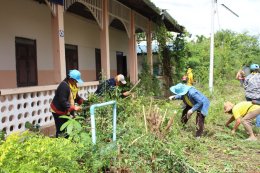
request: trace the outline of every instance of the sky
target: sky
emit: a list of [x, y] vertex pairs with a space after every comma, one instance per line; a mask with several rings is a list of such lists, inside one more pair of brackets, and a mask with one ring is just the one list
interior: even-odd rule
[[[228, 29], [239, 33], [246, 32], [251, 35], [255, 35], [260, 34], [260, 0], [217, 0], [217, 6], [215, 15], [214, 20], [214, 32], [224, 29]], [[211, 32], [212, 24], [211, 25], [212, 17], [212, 0], [151, 0], [156, 6], [162, 9], [166, 9], [169, 14], [181, 25], [185, 27], [187, 31], [195, 37], [197, 35], [203, 35], [209, 37]], [[223, 4], [236, 13], [240, 17], [237, 17], [220, 4]]]

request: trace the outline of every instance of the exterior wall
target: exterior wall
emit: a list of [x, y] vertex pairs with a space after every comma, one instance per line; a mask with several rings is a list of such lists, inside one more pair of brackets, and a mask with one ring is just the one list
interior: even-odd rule
[[95, 21], [91, 21], [79, 16], [72, 13], [66, 12], [65, 15], [64, 20], [65, 42], [66, 44], [70, 44], [77, 45], [78, 47], [78, 57], [79, 69], [82, 73], [82, 78], [86, 81], [93, 81], [96, 79], [96, 75], [95, 54], [95, 48], [100, 48], [100, 30], [96, 22]]
[[[70, 44], [77, 45], [78, 47], [79, 69], [82, 73], [82, 78], [86, 81], [92, 81], [96, 79], [96, 75], [95, 52], [95, 48], [100, 48], [100, 29], [95, 21], [91, 21], [81, 17], [68, 12], [66, 12], [64, 20], [65, 30], [65, 43]], [[126, 57], [127, 55], [127, 62], [129, 65], [128, 48], [128, 39], [126, 31], [122, 31], [109, 27], [110, 51], [110, 65], [111, 77], [115, 76], [117, 71], [116, 52], [117, 51], [123, 52]]]
[[117, 51], [122, 52], [123, 52], [123, 55], [127, 57], [127, 67], [128, 73], [129, 75], [130, 61], [130, 57], [128, 57], [129, 52], [128, 49], [128, 37], [126, 31], [122, 31], [118, 30], [115, 29], [110, 27], [109, 37], [110, 39], [109, 45], [110, 44], [110, 64], [111, 75], [112, 77], [116, 75], [117, 71], [117, 67], [116, 54]]
[[[29, 121], [33, 124], [39, 124], [44, 127], [45, 126], [53, 125], [53, 118], [49, 109], [49, 105], [54, 95], [57, 86], [55, 82], [55, 71], [54, 58], [56, 50], [53, 42], [58, 41], [53, 36], [53, 26], [59, 25], [63, 30], [63, 24], [60, 24], [60, 21], [54, 21], [54, 25], [52, 26], [53, 19], [48, 5], [39, 3], [34, 0], [1, 0], [0, 11], [0, 78], [4, 80], [0, 84], [0, 130], [4, 129], [9, 134], [15, 131], [25, 131], [25, 122]], [[95, 60], [95, 48], [100, 48], [100, 29], [95, 21], [88, 20], [84, 18], [68, 12], [64, 12], [64, 33], [65, 44], [78, 45], [78, 55], [79, 69], [82, 73], [82, 77], [85, 83], [80, 86], [80, 95], [87, 99], [88, 93], [92, 93], [97, 89], [98, 82], [85, 82], [95, 80], [96, 67]], [[15, 43], [15, 37], [23, 37], [29, 39], [36, 40], [37, 69], [38, 71], [38, 86], [17, 88], [16, 79], [16, 66]], [[109, 50], [111, 69], [111, 77], [115, 76], [117, 72], [116, 52], [120, 50], [127, 58], [128, 76], [130, 69], [130, 59], [129, 55], [132, 51], [129, 54], [129, 40], [126, 31], [122, 31], [109, 27]], [[63, 11], [59, 5], [57, 9]], [[62, 52], [64, 52], [61, 44]], [[62, 64], [64, 62], [58, 61]], [[118, 15], [122, 15], [120, 12]]]
[[51, 14], [50, 10], [47, 6], [34, 1], [26, 0], [2, 0], [0, 8], [0, 25], [1, 23], [0, 32], [0, 79], [7, 79], [4, 84], [0, 83], [0, 88], [12, 88], [16, 87], [16, 68], [15, 45], [15, 37], [22, 37], [30, 39], [36, 40], [37, 52], [38, 83], [39, 85], [52, 84], [54, 80], [52, 76], [53, 63], [51, 31]]
[[[28, 0], [3, 0], [2, 4], [0, 7], [0, 21], [1, 25], [0, 30], [0, 77], [7, 80], [3, 83], [0, 84], [0, 88], [17, 88], [16, 80], [15, 37], [22, 37], [36, 40], [37, 53], [38, 85], [44, 85], [55, 84], [54, 80], [53, 69], [54, 69], [53, 64], [51, 20], [51, 12], [47, 5]], [[65, 42], [67, 44], [72, 44], [78, 46], [79, 69], [82, 73], [82, 78], [86, 81], [92, 81], [96, 79], [95, 60], [95, 48], [100, 48], [100, 29], [95, 21], [91, 21], [68, 12], [64, 12], [64, 20]], [[111, 76], [115, 76], [117, 71], [116, 62], [116, 51], [123, 52], [126, 57], [127, 55], [127, 62], [129, 65], [128, 48], [128, 39], [126, 31], [120, 31], [110, 27], [110, 54]]]

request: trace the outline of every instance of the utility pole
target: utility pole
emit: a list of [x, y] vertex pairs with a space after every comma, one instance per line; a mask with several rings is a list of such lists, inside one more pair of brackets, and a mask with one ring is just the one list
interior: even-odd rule
[[209, 78], [209, 89], [212, 94], [213, 91], [213, 75], [214, 59], [214, 20], [216, 9], [217, 0], [212, 0], [212, 13], [211, 26], [210, 47], [210, 61]]
[[[210, 45], [210, 61], [209, 78], [209, 90], [212, 94], [213, 92], [213, 81], [214, 65], [214, 20], [216, 11], [217, 1], [218, 0], [212, 0], [212, 11], [211, 28]], [[234, 15], [237, 17], [240, 17], [237, 14], [225, 5], [224, 4], [220, 4]]]

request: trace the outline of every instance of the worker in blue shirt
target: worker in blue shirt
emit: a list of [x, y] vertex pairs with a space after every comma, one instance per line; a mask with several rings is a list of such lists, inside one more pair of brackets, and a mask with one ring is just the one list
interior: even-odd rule
[[180, 83], [170, 88], [170, 91], [176, 95], [174, 95], [169, 97], [170, 100], [177, 99], [183, 100], [185, 104], [185, 106], [182, 113], [182, 117], [181, 122], [184, 124], [186, 124], [194, 112], [197, 111], [196, 123], [197, 127], [196, 136], [197, 137], [199, 138], [202, 134], [204, 129], [204, 125], [205, 117], [207, 116], [210, 103], [209, 99], [205, 96], [199, 91], [192, 86], [185, 85], [185, 84]]

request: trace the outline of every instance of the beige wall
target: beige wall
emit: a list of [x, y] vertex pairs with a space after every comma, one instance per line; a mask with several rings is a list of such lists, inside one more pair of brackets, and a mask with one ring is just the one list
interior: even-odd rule
[[77, 45], [78, 47], [79, 69], [82, 70], [95, 70], [95, 48], [100, 48], [100, 30], [96, 22], [95, 21], [91, 21], [79, 16], [73, 14], [66, 11], [64, 19], [65, 41], [66, 44], [70, 44]]
[[[9, 79], [0, 84], [0, 89], [5, 88], [16, 88], [16, 70], [15, 47], [15, 37], [21, 37], [36, 40], [37, 52], [38, 84], [39, 85], [55, 84], [53, 72], [54, 68], [53, 57], [53, 50], [51, 22], [51, 12], [48, 6], [44, 4], [40, 4], [32, 0], [1, 0], [0, 11], [0, 63], [0, 77], [3, 79]], [[95, 72], [95, 48], [100, 48], [100, 29], [95, 21], [91, 21], [68, 12], [64, 12], [64, 25], [65, 43], [76, 45], [78, 46], [79, 66], [79, 70], [82, 71], [82, 78], [86, 81], [92, 81], [96, 79]], [[128, 67], [129, 70], [128, 43], [128, 39], [126, 31], [120, 31], [110, 27], [109, 29], [110, 47], [111, 76], [116, 75], [116, 51], [122, 51], [126, 57], [127, 55]]]
[[[88, 81], [95, 80], [96, 76], [95, 75], [95, 66], [96, 68], [95, 59], [95, 48], [100, 48], [100, 29], [96, 22], [88, 20], [84, 18], [68, 12], [66, 12], [64, 20], [65, 30], [65, 43], [68, 44], [78, 45], [79, 67], [79, 71], [85, 71], [82, 77]], [[127, 33], [110, 27], [109, 29], [110, 49], [110, 70], [112, 71], [111, 76], [115, 76], [117, 68], [116, 65], [116, 51], [120, 51], [124, 53], [127, 57], [127, 61], [129, 61], [128, 54], [128, 40]], [[87, 70], [90, 73], [86, 73]]]
[[110, 62], [111, 70], [113, 70], [113, 75], [111, 73], [111, 76], [113, 76], [116, 74], [117, 66], [116, 68], [117, 63], [116, 62], [116, 51], [123, 52], [125, 57], [126, 55], [127, 57], [127, 64], [128, 72], [129, 74], [129, 69], [130, 67], [129, 62], [130, 58], [128, 56], [129, 53], [128, 48], [128, 37], [126, 31], [122, 31], [118, 30], [115, 29], [110, 27], [109, 38], [110, 36]]
[[[51, 37], [51, 12], [47, 6], [34, 1], [28, 0], [1, 0], [0, 11], [0, 63], [0, 77], [5, 76], [9, 76], [8, 80], [4, 84], [0, 84], [0, 88], [9, 88], [16, 87], [16, 72], [15, 49], [15, 37], [22, 37], [30, 39], [36, 40], [37, 50], [37, 58], [38, 76], [38, 80], [39, 84], [47, 83], [44, 78], [46, 70], [48, 74], [53, 68], [52, 46]], [[49, 81], [53, 81], [51, 74]]]

